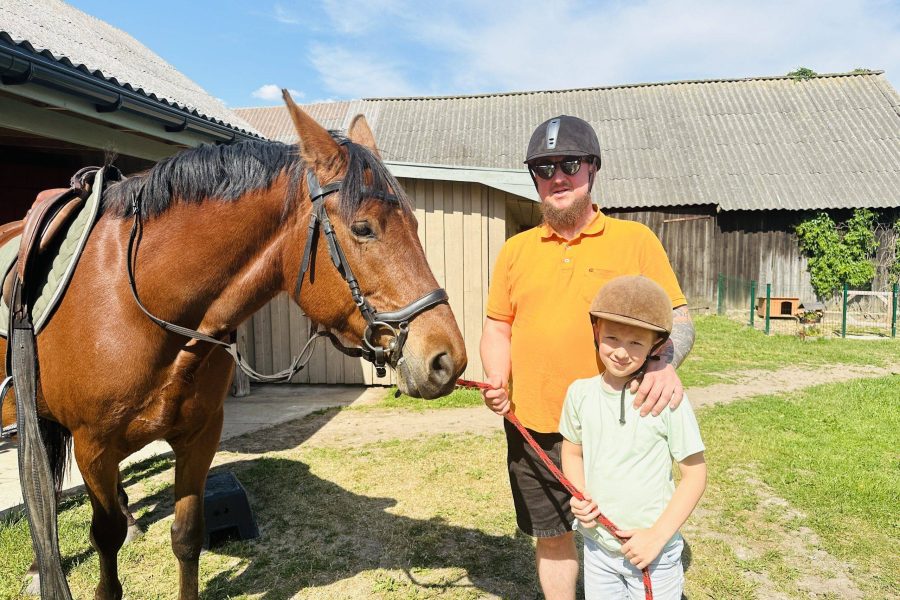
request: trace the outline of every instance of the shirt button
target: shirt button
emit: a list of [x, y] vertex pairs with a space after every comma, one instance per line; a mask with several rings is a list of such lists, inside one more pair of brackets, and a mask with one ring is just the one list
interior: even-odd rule
[[566, 258], [562, 261], [565, 263], [569, 263], [571, 259], [567, 258]]

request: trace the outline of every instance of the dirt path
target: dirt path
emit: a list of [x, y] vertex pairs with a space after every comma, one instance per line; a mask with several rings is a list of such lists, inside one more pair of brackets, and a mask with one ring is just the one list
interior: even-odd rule
[[[478, 407], [417, 412], [397, 410], [383, 410], [374, 408], [363, 410], [346, 410], [333, 417], [310, 436], [304, 443], [310, 446], [334, 447], [352, 445], [357, 446], [374, 442], [448, 433], [460, 433], [487, 434], [502, 428], [502, 420], [484, 407]], [[773, 371], [746, 371], [738, 374], [735, 383], [714, 385], [689, 391], [689, 398], [695, 407], [731, 402], [753, 396], [795, 391], [814, 385], [889, 375], [893, 372], [889, 368], [866, 366], [845, 366], [839, 370], [833, 367], [805, 370], [790, 368]], [[279, 435], [277, 427], [271, 434]]]

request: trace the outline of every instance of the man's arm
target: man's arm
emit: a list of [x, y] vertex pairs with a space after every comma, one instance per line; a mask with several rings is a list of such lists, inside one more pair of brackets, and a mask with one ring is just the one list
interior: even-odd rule
[[645, 416], [650, 413], [657, 417], [668, 405], [675, 409], [681, 402], [683, 397], [683, 388], [675, 369], [681, 365], [693, 347], [695, 336], [695, 330], [687, 306], [683, 305], [673, 309], [673, 328], [669, 338], [660, 351], [660, 360], [650, 362], [642, 381], [637, 388], [637, 382], [632, 383], [631, 391], [636, 392], [634, 406], [639, 407], [641, 416]]
[[480, 346], [480, 353], [487, 383], [491, 385], [492, 389], [482, 391], [483, 400], [488, 407], [499, 415], [505, 415], [510, 409], [508, 394], [508, 384], [511, 365], [511, 324], [488, 317], [485, 321]]

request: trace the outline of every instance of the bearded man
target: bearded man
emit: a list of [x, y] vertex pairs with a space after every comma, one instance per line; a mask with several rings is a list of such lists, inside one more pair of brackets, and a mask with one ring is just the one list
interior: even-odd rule
[[[594, 377], [602, 370], [586, 320], [592, 298], [607, 281], [621, 275], [644, 275], [661, 285], [673, 303], [673, 333], [661, 353], [662, 360], [652, 362], [641, 382], [631, 383], [642, 417], [679, 405], [683, 390], [675, 369], [688, 354], [694, 342], [694, 331], [683, 294], [661, 242], [645, 225], [605, 216], [591, 201], [591, 190], [601, 164], [599, 140], [592, 126], [580, 118], [563, 115], [544, 121], [532, 134], [525, 160], [541, 201], [543, 224], [510, 238], [501, 249], [492, 276], [480, 350], [486, 376], [493, 389], [482, 392], [486, 406], [501, 416], [512, 410], [559, 467], [562, 437], [557, 430], [567, 387], [576, 379]], [[574, 600], [579, 567], [572, 529], [574, 519], [569, 507], [570, 497], [509, 421], [505, 421], [508, 469], [519, 529], [536, 539], [536, 570], [545, 599]]]

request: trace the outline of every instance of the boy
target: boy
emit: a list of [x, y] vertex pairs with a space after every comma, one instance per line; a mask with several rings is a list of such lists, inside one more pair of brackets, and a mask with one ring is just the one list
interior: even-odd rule
[[[681, 559], [683, 541], [678, 531], [702, 496], [707, 480], [700, 431], [689, 402], [684, 401], [675, 409], [666, 409], [657, 417], [640, 417], [633, 405], [629, 382], [640, 375], [647, 361], [659, 358], [652, 354], [664, 343], [672, 329], [671, 300], [660, 286], [644, 276], [616, 277], [600, 289], [591, 306], [590, 313], [598, 356], [605, 370], [600, 376], [575, 381], [568, 389], [559, 429], [564, 438], [561, 453], [563, 472], [585, 496], [585, 501], [570, 500], [576, 527], [584, 537], [584, 575], [586, 599], [644, 599], [641, 569], [649, 566], [655, 600], [681, 599], [684, 581]], [[595, 522], [600, 511], [621, 529], [618, 534], [629, 540], [623, 545]], [[676, 490], [672, 473], [672, 458], [678, 462], [682, 478]]]

